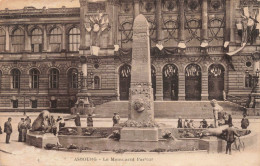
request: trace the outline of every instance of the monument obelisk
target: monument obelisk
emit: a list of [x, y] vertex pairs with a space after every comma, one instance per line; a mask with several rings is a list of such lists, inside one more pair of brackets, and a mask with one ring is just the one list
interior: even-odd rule
[[154, 120], [154, 109], [153, 92], [151, 80], [151, 69], [150, 50], [149, 29], [149, 25], [145, 17], [141, 14], [135, 18], [133, 28], [132, 64], [131, 75], [131, 83], [129, 104], [128, 113], [128, 120], [125, 124], [125, 127], [121, 131], [121, 141], [158, 141], [158, 130], [157, 125]]

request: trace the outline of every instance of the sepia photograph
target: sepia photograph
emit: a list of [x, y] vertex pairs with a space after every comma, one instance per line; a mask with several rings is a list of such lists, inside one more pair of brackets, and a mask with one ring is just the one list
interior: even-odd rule
[[0, 0], [0, 166], [161, 166], [260, 166], [260, 77], [260, 0]]

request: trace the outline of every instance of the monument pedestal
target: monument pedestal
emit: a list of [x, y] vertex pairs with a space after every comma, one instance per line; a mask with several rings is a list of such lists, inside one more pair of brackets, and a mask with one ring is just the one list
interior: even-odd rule
[[121, 128], [120, 134], [121, 136], [120, 141], [124, 141], [137, 142], [135, 141], [141, 142], [154, 141], [158, 141], [158, 128], [136, 128], [126, 127], [122, 129]]

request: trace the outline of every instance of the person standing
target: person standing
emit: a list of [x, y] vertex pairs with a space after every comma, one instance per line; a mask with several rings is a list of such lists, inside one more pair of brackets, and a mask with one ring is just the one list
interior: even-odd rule
[[182, 118], [180, 116], [178, 120], [177, 128], [182, 128], [183, 127], [182, 124]]
[[204, 118], [200, 123], [201, 127], [199, 128], [207, 128], [208, 126], [208, 124], [206, 120]]
[[249, 125], [249, 121], [246, 117], [246, 114], [244, 114], [242, 119], [241, 122], [241, 128], [243, 129], [247, 129], [247, 128]]
[[227, 145], [226, 146], [226, 154], [228, 154], [228, 151], [231, 156], [231, 146], [232, 144], [235, 140], [235, 136], [240, 137], [236, 131], [235, 131], [233, 127], [232, 129], [232, 124], [230, 123], [229, 122], [229, 127], [227, 129], [223, 130], [224, 135], [225, 133]]
[[184, 128], [188, 128], [188, 123], [189, 123], [188, 119], [185, 119], [184, 124]]
[[194, 120], [191, 119], [189, 123], [188, 121], [188, 128], [195, 128], [194, 125]]
[[19, 133], [18, 138], [18, 142], [22, 142], [22, 127], [24, 126], [22, 126], [24, 122], [24, 118], [21, 118], [21, 120], [18, 124], [18, 131]]
[[12, 119], [9, 117], [7, 122], [5, 122], [4, 127], [4, 131], [6, 134], [6, 143], [8, 144], [11, 142], [9, 142], [12, 131], [12, 127], [11, 122]]
[[75, 125], [77, 126], [81, 126], [80, 117], [79, 113], [77, 113], [76, 117], [74, 121], [75, 121]]
[[232, 124], [230, 125], [233, 126], [232, 119], [232, 117], [230, 113], [228, 116], [228, 125]]
[[87, 121], [87, 127], [93, 127], [93, 119], [91, 114], [88, 114]]
[[27, 130], [31, 129], [31, 120], [28, 115], [25, 120], [25, 122]]
[[115, 113], [114, 114], [114, 115], [112, 119], [113, 121], [113, 126], [117, 125], [118, 124], [119, 124], [120, 117], [119, 114]]
[[20, 126], [21, 133], [22, 139], [21, 140], [22, 142], [26, 142], [26, 138], [27, 130], [26, 121], [25, 123], [24, 119], [23, 117], [23, 122]]
[[0, 134], [2, 134], [2, 129], [0, 125]]

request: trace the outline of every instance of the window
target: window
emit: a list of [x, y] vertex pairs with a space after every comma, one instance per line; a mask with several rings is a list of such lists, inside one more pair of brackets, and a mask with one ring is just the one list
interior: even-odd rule
[[12, 39], [12, 52], [20, 52], [24, 50], [24, 41], [25, 43], [24, 32], [22, 30], [18, 29], [17, 28], [14, 32], [13, 30]]
[[68, 75], [69, 88], [77, 88], [78, 86], [78, 71], [75, 69], [70, 69]]
[[32, 108], [37, 108], [37, 100], [32, 100], [31, 103], [32, 101], [32, 106], [31, 104]]
[[247, 73], [245, 77], [245, 87], [247, 87], [252, 88], [254, 83], [253, 82], [252, 75], [248, 73]]
[[61, 50], [62, 37], [62, 33], [60, 29], [61, 28], [55, 28], [51, 30], [50, 37], [50, 48], [52, 52], [60, 52]]
[[57, 108], [57, 100], [51, 100], [51, 108]]
[[13, 108], [18, 108], [18, 100], [12, 100], [12, 104]]
[[97, 76], [95, 76], [94, 79], [94, 89], [100, 89], [100, 78]]
[[80, 42], [80, 30], [77, 28], [72, 28], [69, 32], [69, 51], [77, 51], [79, 50]]
[[56, 69], [51, 69], [50, 72], [50, 88], [56, 89], [57, 87], [58, 89], [59, 79], [59, 71]]
[[5, 50], [5, 44], [6, 40], [5, 31], [2, 29], [0, 29], [0, 52], [4, 52]]
[[11, 71], [12, 77], [12, 88], [15, 89], [19, 89], [20, 87], [20, 71], [18, 69], [14, 69]]
[[39, 87], [39, 71], [36, 69], [32, 69], [30, 73], [31, 77], [31, 88], [34, 89], [38, 89]]
[[37, 28], [38, 29], [34, 29], [32, 32], [31, 40], [32, 44], [31, 43], [32, 51], [33, 52], [42, 52], [42, 32], [41, 30]]

